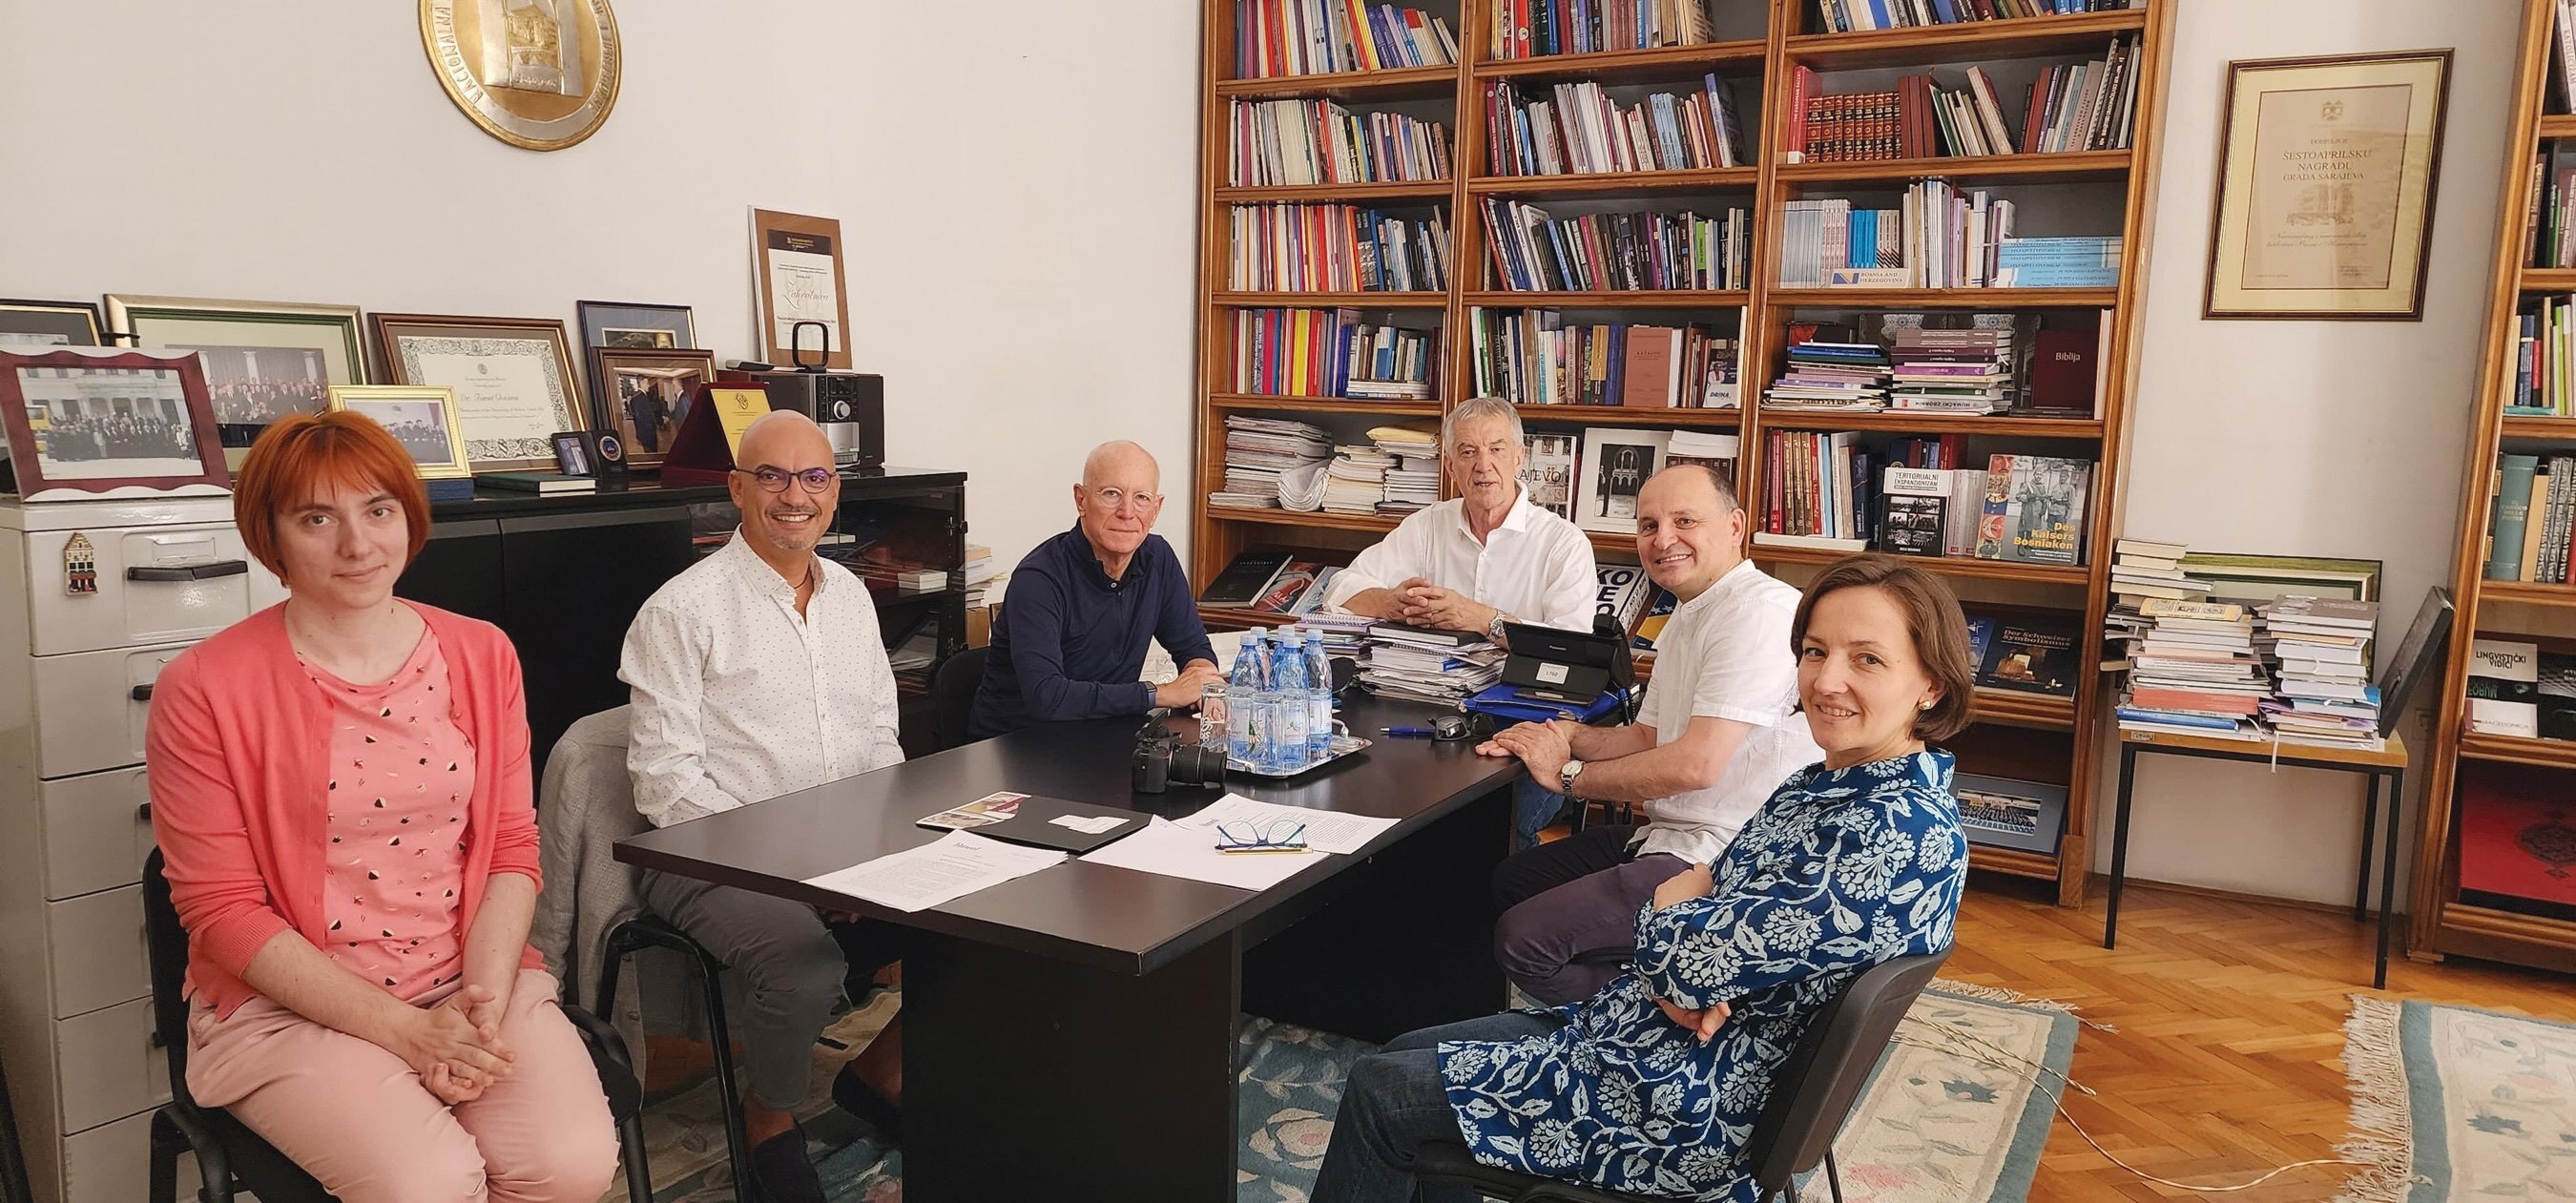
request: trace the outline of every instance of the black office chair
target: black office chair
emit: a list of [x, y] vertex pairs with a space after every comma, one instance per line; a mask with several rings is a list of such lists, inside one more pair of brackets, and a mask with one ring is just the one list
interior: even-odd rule
[[31, 1189], [6, 1081], [5, 1068], [0, 1068], [0, 1203], [32, 1203]]
[[[1775, 1087], [1749, 1137], [1746, 1155], [1762, 1199], [1786, 1198], [1797, 1203], [1795, 1178], [1822, 1163], [1834, 1201], [1843, 1200], [1830, 1146], [1899, 1024], [1949, 954], [1944, 952], [1894, 959], [1855, 975], [1839, 994], [1826, 1003], [1774, 1077]], [[1467, 1187], [1515, 1203], [1651, 1203], [1645, 1197], [1496, 1169], [1474, 1161], [1463, 1143], [1443, 1141], [1421, 1147], [1414, 1167], [1417, 1179]]]
[[[165, 1052], [172, 1100], [155, 1111], [150, 1130], [150, 1200], [154, 1203], [176, 1203], [179, 1154], [194, 1151], [203, 1182], [199, 1203], [231, 1203], [237, 1192], [248, 1192], [264, 1203], [329, 1203], [333, 1198], [310, 1174], [222, 1109], [196, 1104], [186, 1086], [188, 1004], [183, 996], [188, 957], [187, 938], [171, 901], [160, 850], [155, 849], [144, 866], [143, 881], [147, 944], [154, 1008], [154, 1040]], [[642, 1118], [642, 1093], [621, 1037], [603, 1021], [577, 1007], [563, 1006], [590, 1051], [619, 1132], [621, 1162], [626, 1174], [630, 1203], [653, 1203]]]
[[967, 730], [976, 692], [986, 670], [989, 646], [965, 649], [949, 657], [938, 666], [933, 679], [931, 693], [936, 742], [942, 751], [969, 742]]

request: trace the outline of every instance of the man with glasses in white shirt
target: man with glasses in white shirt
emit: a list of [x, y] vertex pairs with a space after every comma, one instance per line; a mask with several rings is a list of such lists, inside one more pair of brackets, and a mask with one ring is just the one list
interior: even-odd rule
[[[633, 691], [628, 763], [638, 810], [655, 826], [669, 826], [899, 763], [897, 698], [871, 597], [862, 580], [813, 551], [837, 514], [839, 480], [829, 439], [807, 416], [774, 410], [747, 427], [728, 487], [742, 523], [730, 541], [664, 585], [641, 609], [625, 639], [620, 676]], [[793, 1114], [807, 1099], [814, 1045], [847, 990], [897, 959], [892, 928], [786, 900], [647, 869], [638, 876], [644, 905], [706, 947], [741, 978], [745, 996], [731, 1027], [745, 1047], [745, 1122], [754, 1147], [749, 1168], [767, 1203], [822, 1203], [824, 1196]], [[901, 1019], [899, 1015], [832, 1084], [835, 1100], [899, 1143]]]
[[[1029, 552], [1012, 573], [968, 725], [970, 738], [990, 738], [1036, 723], [1143, 714], [1157, 707], [1184, 709], [1196, 706], [1203, 685], [1223, 680], [1182, 564], [1165, 540], [1150, 533], [1165, 498], [1159, 494], [1159, 464], [1133, 442], [1115, 441], [1091, 450], [1073, 492], [1078, 523]], [[1149, 642], [1160, 642], [1180, 669], [1177, 679], [1158, 686], [1140, 680]]]
[[[1502, 399], [1487, 397], [1466, 400], [1444, 419], [1441, 442], [1444, 471], [1458, 496], [1409, 515], [1382, 541], [1364, 550], [1330, 582], [1324, 601], [1332, 608], [1415, 626], [1477, 632], [1500, 645], [1506, 621], [1591, 632], [1599, 589], [1590, 538], [1570, 521], [1531, 503], [1519, 479], [1527, 453], [1519, 413]], [[1563, 799], [1541, 782], [1523, 782], [1515, 791], [1514, 848], [1529, 847], [1561, 807]]]

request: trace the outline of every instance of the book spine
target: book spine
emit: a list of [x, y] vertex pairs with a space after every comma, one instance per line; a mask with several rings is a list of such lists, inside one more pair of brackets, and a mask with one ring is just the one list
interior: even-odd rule
[[2532, 487], [2537, 466], [2536, 457], [2510, 454], [2500, 457], [2491, 545], [2484, 575], [2487, 580], [2512, 581], [2520, 579], [2521, 558]]

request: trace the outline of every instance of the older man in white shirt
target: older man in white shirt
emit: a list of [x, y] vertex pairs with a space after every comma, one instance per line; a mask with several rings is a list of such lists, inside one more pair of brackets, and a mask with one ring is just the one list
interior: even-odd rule
[[1711, 865], [1788, 775], [1823, 758], [1797, 706], [1797, 660], [1789, 635], [1801, 593], [1744, 560], [1745, 516], [1724, 476], [1696, 463], [1669, 468], [1649, 479], [1639, 494], [1638, 553], [1651, 578], [1679, 600], [1662, 638], [1651, 687], [1636, 723], [1602, 729], [1564, 722], [1515, 725], [1478, 751], [1519, 757], [1534, 777], [1574, 797], [1644, 804], [1648, 825], [1598, 826], [1511, 857], [1494, 874], [1497, 955], [1508, 978], [1542, 1004], [1560, 1005], [1589, 997], [1628, 967], [1637, 915], [1664, 881], [1695, 865]]
[[[746, 429], [729, 486], [742, 526], [724, 546], [665, 584], [642, 608], [626, 636], [620, 674], [633, 690], [628, 764], [639, 812], [657, 827], [683, 822], [899, 763], [897, 695], [869, 592], [849, 570], [813, 552], [837, 510], [839, 481], [829, 440], [810, 418], [776, 410]], [[731, 1027], [746, 1047], [745, 1119], [754, 1147], [751, 1172], [769, 1203], [822, 1203], [824, 1196], [793, 1115], [808, 1093], [813, 1045], [845, 994], [844, 982], [894, 961], [891, 930], [786, 900], [647, 869], [638, 882], [644, 904], [706, 947], [743, 979], [745, 1000]], [[834, 1082], [833, 1097], [893, 1140], [900, 1138], [900, 1016]]]
[[[1467, 400], [1444, 419], [1441, 447], [1444, 470], [1458, 496], [1410, 515], [1386, 538], [1364, 550], [1330, 584], [1324, 602], [1333, 608], [1417, 626], [1480, 632], [1499, 643], [1505, 621], [1591, 631], [1599, 586], [1589, 536], [1569, 521], [1531, 503], [1519, 479], [1527, 454], [1519, 415], [1508, 402], [1491, 397]], [[1525, 782], [1515, 792], [1514, 847], [1531, 846], [1562, 804], [1547, 782]]]

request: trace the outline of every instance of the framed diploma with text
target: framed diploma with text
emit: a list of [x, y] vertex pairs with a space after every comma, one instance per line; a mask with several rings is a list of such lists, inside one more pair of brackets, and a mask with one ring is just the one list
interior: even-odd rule
[[2420, 320], [2451, 51], [2446, 49], [2364, 55], [2236, 61], [2229, 70], [2204, 317]]
[[849, 316], [838, 220], [755, 209], [751, 211], [755, 278], [754, 300], [758, 343], [765, 361], [782, 368], [799, 366], [794, 353], [799, 338], [811, 364], [813, 354], [822, 353], [821, 366], [847, 370], [853, 365], [847, 341]]
[[474, 471], [551, 470], [555, 464], [552, 436], [557, 432], [587, 430], [591, 425], [570, 365], [565, 323], [558, 319], [463, 317], [404, 314], [372, 314], [372, 321], [390, 380], [395, 384], [444, 386], [454, 392], [454, 412], [464, 437], [466, 454]]

